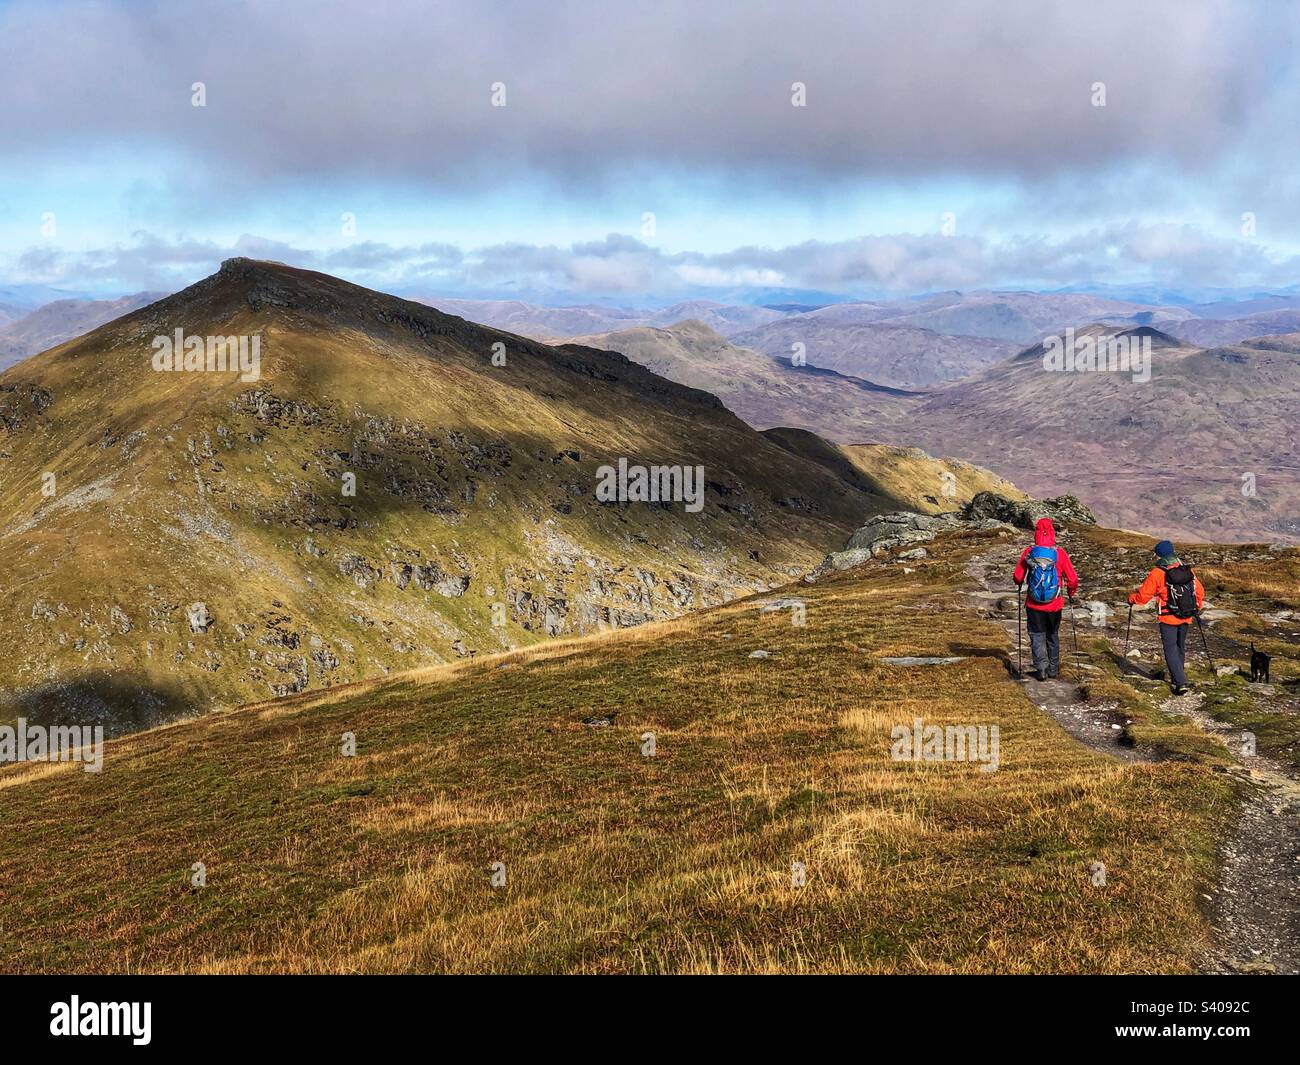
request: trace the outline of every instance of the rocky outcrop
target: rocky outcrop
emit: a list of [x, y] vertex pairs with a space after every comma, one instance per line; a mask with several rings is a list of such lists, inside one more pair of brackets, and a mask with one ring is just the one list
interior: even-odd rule
[[1046, 516], [1055, 523], [1096, 524], [1096, 520], [1089, 508], [1071, 494], [1042, 500], [1013, 500], [996, 493], [985, 491], [977, 494], [960, 512], [962, 521], [991, 520], [1002, 522], [1024, 529], [1033, 529], [1037, 520]]
[[811, 581], [827, 573], [853, 568], [871, 560], [893, 555], [901, 549], [907, 549], [894, 557], [914, 560], [926, 557], [925, 549], [915, 546], [931, 541], [942, 533], [963, 530], [993, 530], [1032, 529], [1039, 518], [1050, 517], [1054, 522], [1096, 524], [1093, 514], [1075, 497], [1067, 495], [1040, 501], [1016, 501], [988, 491], [977, 494], [962, 510], [932, 515], [903, 511], [874, 516], [852, 534], [843, 551], [830, 553], [808, 577]]
[[895, 512], [873, 517], [853, 534], [844, 550], [830, 554], [809, 576], [813, 579], [830, 572], [850, 569], [876, 558], [886, 557], [903, 548], [909, 560], [924, 557], [924, 549], [917, 549], [915, 545], [929, 542], [942, 533], [966, 529], [1011, 529], [1007, 523], [993, 519], [979, 518], [966, 520], [959, 511], [930, 516], [911, 512]]
[[213, 620], [209, 614], [205, 602], [194, 602], [187, 609], [187, 616], [190, 627], [191, 633], [205, 634], [210, 630], [213, 624]]
[[846, 546], [847, 551], [867, 549], [875, 556], [905, 545], [932, 540], [938, 532], [957, 528], [960, 523], [958, 513], [947, 513], [934, 516], [911, 512], [896, 512], [874, 517], [852, 534]]

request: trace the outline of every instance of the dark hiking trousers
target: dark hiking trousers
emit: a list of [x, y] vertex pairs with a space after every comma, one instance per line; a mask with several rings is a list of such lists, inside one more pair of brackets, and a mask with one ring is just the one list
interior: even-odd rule
[[1163, 622], [1159, 624], [1164, 655], [1174, 688], [1187, 687], [1187, 680], [1185, 672], [1185, 665], [1187, 634], [1191, 626], [1187, 624], [1167, 624]]
[[1045, 611], [1026, 609], [1034, 670], [1048, 676], [1056, 676], [1059, 672], [1059, 629], [1061, 621], [1061, 611]]

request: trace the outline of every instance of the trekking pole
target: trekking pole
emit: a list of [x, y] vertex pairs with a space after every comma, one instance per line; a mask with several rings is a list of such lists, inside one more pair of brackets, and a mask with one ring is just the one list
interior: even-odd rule
[[1075, 602], [1072, 596], [1070, 598], [1072, 635], [1076, 665], [1076, 671], [1079, 683], [1082, 687], [1083, 679], [1077, 639], [1077, 629], [1075, 619]]
[[1133, 604], [1129, 603], [1128, 618], [1126, 629], [1126, 635], [1124, 649], [1124, 655], [1127, 656], [1127, 652], [1129, 648], [1133, 610]]
[[1015, 585], [1015, 675], [1024, 677], [1024, 656], [1021, 641], [1021, 585]]
[[1201, 620], [1200, 614], [1198, 611], [1195, 616], [1196, 622], [1202, 639], [1203, 647], [1210, 665], [1212, 674], [1217, 675], [1217, 669], [1208, 648], [1208, 643]]

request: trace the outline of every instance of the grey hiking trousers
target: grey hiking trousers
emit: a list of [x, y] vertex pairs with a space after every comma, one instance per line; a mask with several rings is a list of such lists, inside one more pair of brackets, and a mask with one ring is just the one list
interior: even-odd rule
[[1048, 676], [1056, 676], [1059, 672], [1059, 630], [1062, 612], [1026, 609], [1028, 627], [1034, 670]]
[[1186, 647], [1190, 624], [1168, 624], [1161, 622], [1159, 625], [1164, 655], [1173, 687], [1187, 687], [1185, 669]]

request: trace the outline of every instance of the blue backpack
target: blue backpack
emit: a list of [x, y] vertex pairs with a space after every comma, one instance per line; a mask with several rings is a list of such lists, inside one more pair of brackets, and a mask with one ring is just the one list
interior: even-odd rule
[[1028, 574], [1028, 594], [1032, 601], [1039, 604], [1048, 604], [1059, 598], [1061, 586], [1057, 568], [1057, 553], [1055, 547], [1035, 546], [1030, 551], [1026, 559]]

